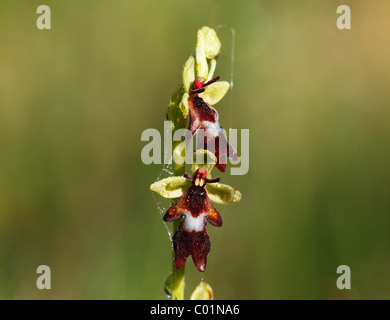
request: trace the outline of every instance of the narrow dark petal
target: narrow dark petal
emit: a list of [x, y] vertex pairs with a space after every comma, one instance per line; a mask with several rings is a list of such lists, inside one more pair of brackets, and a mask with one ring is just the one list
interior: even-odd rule
[[209, 179], [207, 177], [206, 182], [209, 183], [215, 183], [220, 182], [221, 178], [219, 177], [211, 179]]
[[215, 77], [215, 78], [211, 80], [206, 83], [203, 84], [203, 88], [204, 87], [208, 86], [217, 81], [220, 79], [220, 76], [219, 76]]
[[201, 89], [196, 89], [190, 90], [190, 94], [199, 94], [204, 92], [206, 90], [203, 88], [199, 88]]
[[184, 176], [187, 180], [192, 181], [194, 180], [193, 176], [188, 175], [186, 172], [184, 173], [183, 174], [183, 178]]

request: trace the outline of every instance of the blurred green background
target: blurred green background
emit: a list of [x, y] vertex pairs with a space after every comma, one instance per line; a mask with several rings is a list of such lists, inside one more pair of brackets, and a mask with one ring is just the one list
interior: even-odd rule
[[[225, 225], [218, 230], [210, 225], [211, 248], [206, 273], [198, 274], [190, 259], [187, 265], [187, 297], [201, 278], [211, 284], [217, 299], [320, 299], [337, 298], [390, 299], [390, 122], [390, 3], [386, 0], [324, 1], [300, 0], [185, 1], [73, 0], [63, 1], [1, 0], [0, 8], [0, 299], [164, 299], [163, 284], [171, 269], [171, 254], [169, 238], [149, 186], [159, 175], [162, 166], [142, 164], [140, 154], [146, 143], [139, 140], [145, 128], [162, 129], [169, 98], [180, 82], [182, 66], [194, 48], [196, 32], [202, 25], [232, 27], [236, 30], [234, 70], [230, 65], [232, 41], [228, 27], [218, 28], [223, 49], [215, 72], [228, 82], [233, 72], [234, 90], [217, 106], [224, 128], [250, 128], [250, 170], [246, 176], [222, 175], [223, 182], [235, 186], [243, 193], [243, 202], [226, 208], [219, 207]], [[351, 5], [353, 29], [343, 32], [336, 28], [336, 8], [342, 4]], [[36, 287], [36, 268], [43, 264], [51, 266], [53, 289], [40, 291]], [[350, 266], [352, 273], [352, 291], [340, 291], [336, 289], [337, 267], [343, 264]], [[38, 30], [36, 8], [42, 4], [50, 5], [52, 13], [52, 30]]]

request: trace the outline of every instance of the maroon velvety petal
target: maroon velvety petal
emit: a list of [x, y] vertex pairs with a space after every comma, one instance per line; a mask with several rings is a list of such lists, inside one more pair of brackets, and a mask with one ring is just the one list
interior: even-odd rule
[[174, 263], [175, 267], [177, 270], [183, 267], [191, 251], [189, 250], [188, 239], [187, 241], [188, 235], [187, 237], [188, 232], [187, 232], [183, 229], [180, 226], [172, 238], [173, 245], [175, 254]]

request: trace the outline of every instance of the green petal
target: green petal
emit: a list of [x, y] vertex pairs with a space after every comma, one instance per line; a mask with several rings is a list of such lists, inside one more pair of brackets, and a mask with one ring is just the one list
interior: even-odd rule
[[205, 100], [208, 104], [213, 105], [217, 104], [225, 95], [229, 89], [230, 85], [227, 81], [218, 81], [205, 88], [207, 89], [202, 93], [199, 96]]
[[205, 54], [207, 59], [212, 59], [216, 57], [219, 54], [221, 46], [221, 43], [214, 29], [205, 26], [200, 29], [200, 31], [203, 35], [205, 46]]
[[242, 195], [240, 191], [228, 185], [219, 183], [210, 183], [206, 185], [206, 189], [210, 200], [218, 204], [227, 205], [228, 205], [239, 202], [241, 200], [242, 196]]
[[[215, 165], [217, 161], [217, 159], [214, 154], [207, 150], [201, 149], [194, 152], [192, 170], [193, 173], [195, 173], [197, 169], [201, 167], [206, 168], [208, 175], [209, 179], [210, 178], [210, 174]], [[199, 163], [197, 163], [197, 159], [201, 159], [204, 161], [199, 161]]]
[[188, 188], [190, 186], [191, 182], [185, 178], [181, 176], [172, 176], [174, 177], [169, 177], [158, 181], [154, 183], [150, 186], [150, 190], [154, 191], [165, 198], [180, 198]]
[[213, 290], [211, 286], [207, 283], [202, 281], [195, 289], [191, 295], [190, 300], [213, 300]]
[[185, 120], [188, 116], [189, 112], [189, 108], [188, 101], [189, 95], [186, 91], [183, 96], [181, 101], [179, 105], [180, 110], [181, 109], [184, 118]]
[[216, 59], [212, 59], [210, 62], [208, 77], [206, 80], [207, 81], [209, 81], [213, 79], [213, 77], [216, 67]]
[[190, 89], [192, 84], [195, 79], [195, 71], [194, 67], [195, 63], [195, 60], [193, 56], [190, 56], [186, 62], [183, 67], [182, 75], [183, 79], [183, 83], [185, 91], [185, 92], [189, 92]]

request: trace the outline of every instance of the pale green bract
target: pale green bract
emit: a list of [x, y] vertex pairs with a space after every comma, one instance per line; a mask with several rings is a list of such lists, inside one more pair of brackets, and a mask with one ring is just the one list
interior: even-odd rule
[[179, 105], [179, 109], [180, 108], [185, 119], [188, 117], [189, 111], [188, 98], [189, 100], [189, 95], [186, 91], [183, 96], [181, 101]]
[[170, 101], [167, 111], [167, 120], [173, 121], [172, 122], [172, 131], [174, 132], [178, 129], [186, 127], [186, 118], [181, 110], [181, 109], [177, 107], [180, 105], [182, 96], [183, 94], [182, 89], [178, 88], [174, 93], [171, 98]]

